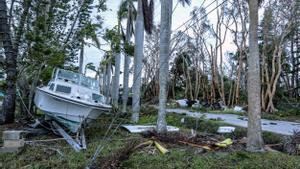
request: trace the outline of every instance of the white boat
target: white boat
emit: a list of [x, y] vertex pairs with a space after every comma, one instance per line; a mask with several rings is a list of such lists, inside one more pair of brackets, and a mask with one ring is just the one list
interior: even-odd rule
[[75, 133], [79, 131], [83, 125], [86, 125], [93, 120], [97, 118], [100, 114], [109, 112], [111, 110], [111, 106], [105, 103], [105, 98], [100, 92], [100, 88], [99, 83], [96, 79], [90, 78], [78, 73], [76, 73], [62, 69], [55, 69], [52, 75], [52, 78], [48, 85], [43, 87], [37, 87], [34, 100], [36, 106], [45, 113], [46, 119], [52, 119], [56, 121], [67, 128], [72, 132]]

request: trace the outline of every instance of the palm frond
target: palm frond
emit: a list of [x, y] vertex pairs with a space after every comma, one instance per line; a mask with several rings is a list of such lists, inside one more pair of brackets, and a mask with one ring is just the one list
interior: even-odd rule
[[183, 6], [187, 5], [190, 6], [191, 4], [191, 0], [178, 0], [182, 5]]

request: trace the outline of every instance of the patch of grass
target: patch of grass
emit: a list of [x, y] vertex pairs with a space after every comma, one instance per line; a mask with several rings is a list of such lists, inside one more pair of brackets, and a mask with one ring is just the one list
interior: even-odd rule
[[[88, 139], [88, 146], [87, 150], [76, 153], [64, 140], [58, 141], [60, 142], [48, 143], [41, 144], [34, 146], [28, 146], [24, 147], [24, 150], [19, 153], [0, 153], [0, 168], [14, 169], [23, 167], [28, 168], [36, 168], [40, 169], [49, 168], [72, 168], [76, 169], [76, 168], [80, 169], [85, 167], [94, 153], [96, 149], [99, 144], [105, 145], [103, 150], [101, 151], [101, 155], [97, 158], [99, 158], [112, 152], [112, 151], [121, 147], [124, 145], [124, 138], [133, 137], [133, 134], [126, 137], [120, 138], [118, 133], [117, 136], [113, 136], [111, 140], [106, 141], [98, 139]], [[48, 148], [55, 148], [60, 150], [64, 155], [62, 158], [55, 150]]]
[[[77, 153], [63, 140], [52, 142], [38, 142], [34, 145], [26, 145], [21, 152], [17, 153], [0, 153], [0, 168], [8, 169], [25, 168], [33, 168], [37, 169], [52, 168], [76, 168], [80, 169], [85, 167], [94, 153], [98, 145], [104, 145], [104, 149], [101, 151], [101, 155], [99, 158], [110, 153], [114, 150], [119, 148], [124, 145], [125, 139], [126, 139], [138, 136], [129, 133], [119, 128], [111, 138], [111, 140], [103, 140], [108, 127], [114, 117], [105, 115], [93, 123], [92, 122], [92, 126], [86, 129], [87, 146], [87, 150], [83, 151]], [[44, 135], [29, 139], [34, 140], [42, 140], [52, 138], [56, 138], [56, 136], [48, 136]], [[114, 123], [112, 130], [108, 133], [109, 137], [118, 123], [119, 123], [120, 119]], [[55, 149], [59, 150], [64, 156], [63, 157], [55, 151]], [[4, 130], [3, 126], [0, 126], [0, 131]]]
[[283, 139], [283, 136], [269, 132], [263, 132], [262, 135], [263, 139], [265, 144], [275, 144], [282, 143]]
[[300, 168], [300, 162], [299, 157], [294, 156], [290, 156], [280, 153], [250, 153], [241, 151], [237, 152], [227, 153], [211, 153], [200, 155], [196, 155], [191, 152], [187, 151], [183, 151], [179, 149], [170, 149], [171, 153], [167, 155], [155, 154], [149, 154], [138, 152], [133, 154], [130, 159], [123, 163], [123, 168], [128, 168], [139, 169], [137, 168], [154, 169], [183, 168], [220, 169], [226, 168], [227, 169], [263, 169], [268, 168], [279, 169], [284, 168], [289, 169]]
[[[221, 121], [211, 120], [207, 120], [203, 118], [199, 118], [187, 117], [188, 116], [173, 113], [169, 113], [166, 117], [167, 124], [170, 125], [178, 127], [182, 129], [195, 129], [200, 132], [216, 133], [217, 130], [219, 126], [223, 125], [225, 124]], [[141, 116], [139, 121], [138, 124], [151, 124], [155, 125], [157, 121], [157, 115], [145, 115]]]

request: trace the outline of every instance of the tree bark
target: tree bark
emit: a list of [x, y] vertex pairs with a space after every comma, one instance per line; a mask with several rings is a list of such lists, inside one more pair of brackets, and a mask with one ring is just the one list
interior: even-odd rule
[[[124, 61], [124, 67], [123, 84], [123, 89], [122, 104], [123, 102], [122, 111], [123, 113], [127, 112], [127, 106], [129, 90], [128, 86], [129, 80], [129, 76], [130, 60], [130, 56], [126, 53], [125, 52]], [[130, 20], [134, 18], [131, 17], [132, 8], [131, 10], [131, 6], [130, 4], [128, 11], [127, 23], [126, 30], [126, 42], [129, 43], [130, 41], [132, 31], [131, 28], [131, 24], [129, 23], [133, 22]]]
[[138, 0], [138, 6], [136, 22], [135, 35], [135, 41], [134, 60], [134, 74], [132, 91], [133, 93], [132, 111], [132, 115], [131, 120], [136, 123], [139, 119], [140, 106], [141, 88], [141, 80], [142, 72], [143, 58], [144, 34], [144, 21], [142, 5], [142, 0]]
[[81, 45], [80, 53], [79, 60], [79, 73], [83, 74], [84, 73], [83, 70], [84, 70], [83, 66], [84, 52], [84, 41], [82, 38]]
[[250, 0], [249, 3], [249, 14], [250, 18], [249, 31], [249, 55], [247, 60], [249, 65], [248, 72], [247, 86], [248, 94], [248, 118], [249, 118], [248, 122], [247, 139], [247, 150], [255, 152], [256, 151], [263, 151], [263, 144], [261, 122], [261, 103], [260, 98], [261, 100], [260, 94], [261, 90], [260, 71], [258, 40], [258, 0]]
[[16, 95], [16, 83], [17, 73], [16, 64], [17, 54], [13, 48], [13, 47], [11, 39], [11, 32], [10, 27], [8, 23], [7, 12], [6, 0], [0, 0], [0, 36], [2, 40], [3, 38], [3, 45], [5, 52], [5, 56], [6, 56], [5, 60], [6, 72], [7, 76], [6, 80], [7, 84], [6, 95], [5, 95], [2, 107], [2, 112], [1, 121], [5, 123], [10, 123], [14, 122], [15, 103]]
[[114, 107], [118, 107], [119, 90], [119, 86], [120, 70], [120, 63], [121, 59], [120, 57], [120, 53], [116, 53], [118, 54], [115, 54], [115, 70], [113, 84], [114, 85], [112, 91], [113, 91], [112, 94], [112, 98]]
[[109, 57], [109, 60], [106, 66], [106, 76], [105, 80], [106, 78], [105, 85], [105, 90], [104, 90], [106, 98], [106, 103], [109, 103], [110, 101], [110, 86], [111, 82], [110, 84], [111, 78], [111, 61]]
[[157, 125], [157, 130], [160, 134], [167, 131], [167, 123], [165, 118], [166, 116], [166, 109], [167, 93], [167, 89], [169, 62], [170, 42], [172, 18], [172, 0], [163, 0], [165, 1], [161, 1], [161, 20], [160, 41], [160, 58], [159, 62], [160, 66], [159, 73], [159, 84], [160, 88], [159, 97], [159, 107]]

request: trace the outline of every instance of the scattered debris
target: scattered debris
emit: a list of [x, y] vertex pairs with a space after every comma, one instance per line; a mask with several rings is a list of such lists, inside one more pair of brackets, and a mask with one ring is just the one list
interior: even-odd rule
[[229, 138], [225, 139], [225, 140], [221, 142], [215, 143], [216, 146], [224, 148], [229, 146], [233, 144], [233, 141]]
[[159, 151], [163, 154], [169, 153], [169, 151], [164, 147], [156, 141], [154, 141], [153, 140], [154, 144]]
[[201, 148], [207, 150], [211, 150], [211, 149], [208, 145], [204, 145], [196, 144], [184, 141], [177, 141], [180, 143], [194, 147]]
[[244, 107], [239, 106], [235, 106], [233, 110], [236, 112], [243, 112], [244, 114], [245, 110], [242, 108]]
[[219, 133], [233, 133], [235, 131], [235, 127], [229, 126], [220, 126], [217, 131]]
[[185, 118], [183, 118], [185, 117], [181, 118], [180, 122], [183, 124], [185, 123]]
[[226, 139], [224, 143], [219, 141], [224, 140], [224, 137], [219, 135], [210, 134], [206, 133], [198, 134], [194, 137], [188, 137], [188, 136], [181, 133], [169, 133], [161, 134], [151, 131], [153, 132], [149, 131], [148, 132], [141, 134], [146, 138], [151, 138], [151, 139], [166, 143], [183, 145], [187, 145], [192, 147], [201, 148], [207, 151], [212, 151], [217, 149], [221, 147], [222, 146], [217, 146], [216, 143], [225, 144], [227, 145], [222, 147], [227, 147], [232, 144], [233, 144], [233, 142], [230, 138], [230, 140]]
[[25, 144], [25, 139], [24, 141], [23, 135], [24, 131], [22, 130], [8, 130], [3, 132], [3, 139], [4, 143], [3, 147], [0, 148], [0, 152], [18, 152], [23, 148]]
[[278, 153], [280, 152], [267, 145], [265, 145], [264, 149], [269, 152]]
[[188, 138], [192, 138], [197, 136], [197, 134], [196, 130], [192, 129], [191, 130], [191, 136]]
[[192, 108], [196, 108], [199, 109], [203, 107], [198, 100], [195, 101], [197, 102], [192, 105]]
[[224, 110], [225, 108], [225, 106], [223, 102], [221, 101], [217, 102], [215, 102], [211, 104], [211, 108], [214, 110]]
[[180, 107], [187, 107], [188, 106], [187, 101], [187, 99], [183, 99], [179, 100], [176, 100], [177, 105]]
[[137, 149], [145, 146], [151, 146], [153, 145], [163, 154], [169, 153], [169, 151], [164, 147], [156, 141], [152, 140], [147, 140], [149, 141], [146, 141], [140, 144], [133, 149]]
[[122, 161], [127, 160], [131, 154], [135, 151], [137, 144], [137, 140], [133, 140], [133, 141], [128, 142], [124, 147], [114, 152], [107, 156], [99, 158], [101, 159], [100, 162], [97, 163], [90, 167], [91, 168], [100, 168], [98, 167], [105, 169], [111, 169], [120, 168], [120, 163], [121, 165]]
[[202, 106], [199, 101], [199, 100], [182, 99], [181, 99], [180, 100], [176, 100], [176, 102], [177, 106], [182, 107], [190, 107], [197, 108], [201, 108]]
[[293, 135], [289, 136], [287, 136], [284, 138], [284, 142], [283, 147], [284, 151], [291, 155], [299, 155], [300, 153], [300, 131], [294, 131]]
[[246, 144], [247, 142], [247, 137], [242, 137], [244, 138], [241, 138], [238, 142], [241, 144]]
[[[121, 125], [121, 127], [125, 128], [127, 130], [131, 133], [140, 133], [148, 131], [154, 131], [156, 127], [155, 125]], [[179, 128], [172, 126], [167, 126], [167, 131], [170, 132], [178, 132], [179, 130]]]

